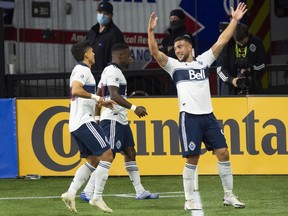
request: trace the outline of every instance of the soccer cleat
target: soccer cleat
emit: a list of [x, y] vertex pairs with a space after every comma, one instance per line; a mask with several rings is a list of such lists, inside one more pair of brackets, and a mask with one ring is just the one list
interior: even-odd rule
[[184, 210], [200, 210], [202, 209], [201, 206], [200, 206], [196, 203], [195, 202], [192, 198], [191, 200], [189, 200], [185, 201], [184, 208]]
[[89, 197], [83, 190], [80, 195], [80, 199], [86, 202], [89, 202], [91, 198], [92, 197]]
[[225, 195], [223, 200], [223, 204], [226, 206], [230, 206], [231, 205], [235, 207], [236, 208], [243, 208], [245, 207], [245, 203], [240, 202], [237, 198], [239, 198], [233, 194], [228, 194], [230, 195]]
[[75, 205], [75, 197], [74, 197], [70, 194], [68, 193], [70, 192], [66, 192], [62, 194], [61, 197], [62, 200], [65, 204], [68, 209], [69, 210], [75, 213], [78, 213]]
[[136, 197], [137, 200], [151, 199], [155, 199], [159, 198], [159, 194], [157, 193], [150, 193], [150, 191], [144, 191], [141, 195], [137, 196]]
[[98, 199], [97, 200], [92, 198], [93, 199], [90, 199], [89, 203], [90, 205], [98, 207], [98, 208], [104, 212], [111, 213], [113, 212], [113, 210], [107, 206], [103, 199], [102, 198], [102, 197]]

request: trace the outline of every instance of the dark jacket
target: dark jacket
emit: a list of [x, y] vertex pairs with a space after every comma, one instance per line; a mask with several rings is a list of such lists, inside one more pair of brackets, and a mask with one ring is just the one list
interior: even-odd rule
[[124, 38], [123, 34], [119, 29], [113, 22], [111, 19], [111, 22], [110, 22], [102, 33], [99, 33], [99, 30], [100, 26], [98, 23], [92, 27], [88, 33], [87, 38], [89, 41], [92, 47], [95, 54], [95, 63], [92, 67], [92, 71], [98, 71], [102, 72], [103, 70], [108, 64], [111, 60], [112, 59], [111, 54], [111, 50], [114, 44], [119, 43], [124, 43]]
[[[251, 75], [251, 84], [249, 94], [256, 94], [263, 93], [263, 90], [261, 80], [264, 72], [266, 56], [264, 45], [260, 39], [250, 34], [249, 36], [249, 40], [246, 46], [247, 48], [246, 61], [248, 66], [251, 70], [250, 77]], [[218, 71], [218, 73], [221, 79], [221, 95], [236, 95], [238, 90], [232, 85], [232, 80], [237, 77], [239, 69], [239, 64], [237, 64], [235, 50], [235, 42], [232, 38], [220, 54], [217, 60], [217, 66], [221, 66], [221, 70], [223, 73], [221, 77]], [[222, 80], [226, 78], [226, 80]]]

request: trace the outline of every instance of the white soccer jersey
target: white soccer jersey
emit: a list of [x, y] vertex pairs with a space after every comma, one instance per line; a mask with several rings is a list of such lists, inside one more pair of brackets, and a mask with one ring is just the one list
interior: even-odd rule
[[[110, 95], [108, 90], [108, 86], [115, 86], [119, 88], [119, 93], [122, 97], [126, 99], [127, 97], [127, 83], [125, 78], [122, 72], [118, 66], [114, 64], [110, 64], [112, 65], [107, 66], [102, 73], [101, 78], [101, 79], [98, 84], [98, 88], [102, 88], [102, 96], [106, 99], [110, 99]], [[126, 108], [119, 105], [114, 105], [114, 106], [113, 110], [103, 107], [101, 115], [100, 120], [108, 119], [109, 120], [115, 120], [124, 125], [128, 124], [128, 121]]]
[[[70, 106], [69, 128], [70, 132], [74, 131], [80, 127], [83, 123], [94, 121], [95, 107], [96, 103], [95, 100], [78, 97], [71, 97]], [[94, 78], [89, 67], [84, 64], [80, 63], [76, 65], [72, 71], [70, 78], [70, 89], [72, 86], [73, 81], [78, 81], [82, 83], [84, 88], [87, 92], [95, 94], [96, 90], [96, 83]]]
[[210, 89], [209, 84], [208, 73], [208, 69], [215, 60], [216, 60], [213, 54], [211, 48], [208, 51], [197, 57], [195, 61], [191, 62], [180, 62], [177, 60], [169, 57], [167, 64], [163, 69], [169, 73], [176, 85], [178, 97], [180, 112], [184, 111], [188, 113], [195, 114], [207, 114], [213, 111], [211, 100]]

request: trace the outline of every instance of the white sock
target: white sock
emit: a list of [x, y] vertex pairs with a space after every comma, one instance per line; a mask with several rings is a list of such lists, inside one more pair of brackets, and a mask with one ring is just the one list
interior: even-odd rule
[[96, 169], [87, 162], [86, 163], [79, 167], [76, 172], [68, 190], [68, 192], [75, 196], [77, 192], [89, 177], [92, 172]]
[[183, 174], [183, 183], [185, 196], [185, 200], [189, 200], [193, 199], [194, 183], [195, 169], [196, 171], [197, 165], [190, 164], [186, 163], [184, 167]]
[[90, 199], [93, 197], [94, 190], [95, 186], [95, 172], [93, 172], [90, 177], [88, 182], [85, 187], [83, 191], [84, 191], [87, 198]]
[[231, 167], [230, 161], [228, 161], [222, 162], [218, 161], [218, 172], [222, 182], [222, 184], [224, 191], [225, 195], [228, 195], [232, 193], [233, 187], [233, 177]]
[[137, 196], [141, 195], [145, 190], [141, 183], [140, 175], [139, 172], [138, 167], [136, 163], [136, 161], [131, 161], [129, 162], [125, 162], [125, 167], [129, 175], [131, 181], [133, 185]]
[[102, 196], [106, 182], [108, 178], [109, 168], [110, 170], [111, 163], [106, 161], [100, 161], [97, 167], [94, 172], [95, 172], [95, 186], [94, 190], [93, 199], [97, 200], [102, 198]]

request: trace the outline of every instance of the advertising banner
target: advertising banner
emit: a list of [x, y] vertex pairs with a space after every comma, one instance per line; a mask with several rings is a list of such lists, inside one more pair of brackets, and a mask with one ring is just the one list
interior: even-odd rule
[[18, 154], [17, 149], [16, 128], [16, 118], [15, 103], [15, 99], [0, 99], [0, 178], [14, 178], [18, 176]]
[[[227, 142], [234, 174], [288, 174], [288, 167], [283, 165], [288, 163], [287, 138], [287, 132], [288, 118], [285, 112], [288, 108], [287, 97], [236, 97], [234, 98], [213, 98], [214, 112], [224, 132]], [[36, 174], [44, 176], [66, 176], [73, 175], [80, 164], [85, 163], [85, 160], [80, 161], [76, 143], [71, 139], [68, 129], [69, 107], [69, 100], [64, 99], [54, 100], [17, 100], [17, 115], [19, 158], [19, 175]], [[139, 98], [128, 100], [134, 104], [145, 106], [148, 113], [147, 117], [139, 119], [132, 111], [127, 111], [136, 144], [137, 155], [137, 161], [141, 175], [181, 175], [185, 161], [182, 157], [178, 133], [178, 118], [179, 114], [177, 98]], [[203, 145], [202, 153], [199, 165], [199, 174], [217, 174], [217, 160], [213, 152], [207, 152]], [[123, 156], [118, 154], [111, 167], [110, 175], [126, 175]]]

